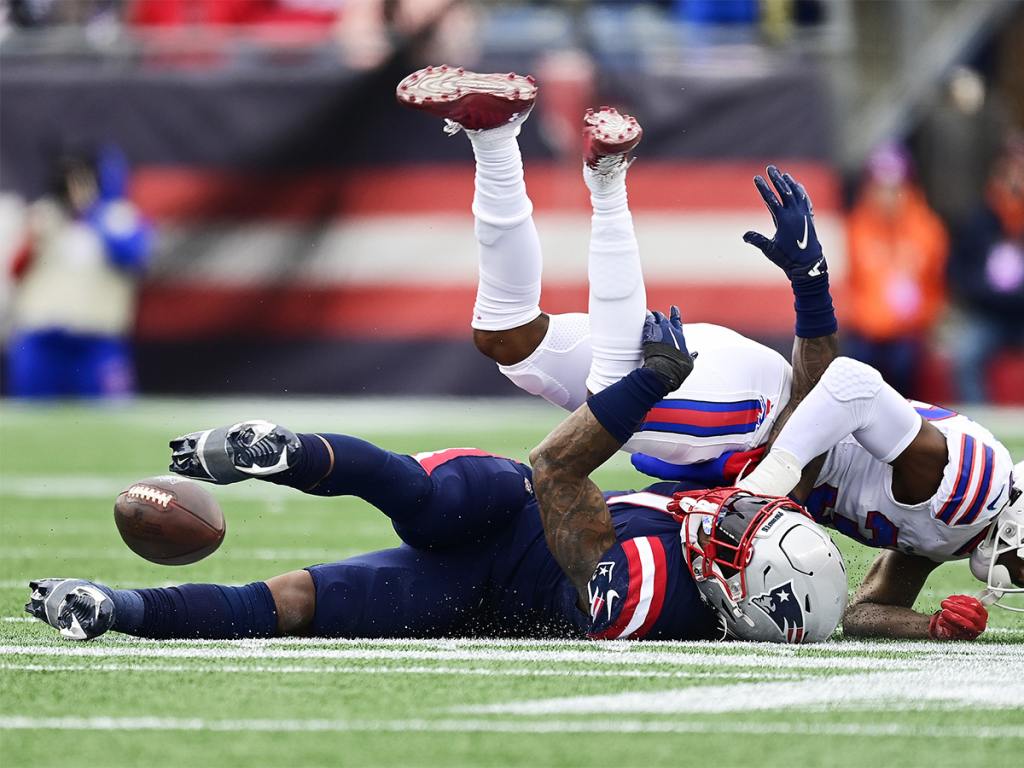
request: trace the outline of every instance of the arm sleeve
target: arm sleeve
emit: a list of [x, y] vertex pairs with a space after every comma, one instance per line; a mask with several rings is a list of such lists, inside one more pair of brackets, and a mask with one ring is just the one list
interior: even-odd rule
[[589, 637], [593, 639], [640, 639], [649, 634], [661, 615], [670, 583], [665, 546], [661, 538], [656, 536], [632, 538], [618, 543], [604, 554], [588, 584], [588, 596], [590, 619]]

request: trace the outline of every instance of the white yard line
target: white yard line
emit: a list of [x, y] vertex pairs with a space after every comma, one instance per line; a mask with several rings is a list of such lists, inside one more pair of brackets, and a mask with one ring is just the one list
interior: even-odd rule
[[[252, 647], [240, 644], [232, 647], [170, 647], [143, 644], [113, 645], [71, 643], [64, 645], [0, 645], [0, 656], [23, 656], [73, 658], [274, 659], [314, 659], [392, 661], [467, 661], [533, 663], [582, 663], [592, 666], [708, 666], [762, 669], [873, 670], [905, 670], [919, 668], [924, 662], [919, 659], [882, 656], [860, 658], [747, 654], [722, 654], [661, 651], [607, 652], [597, 648], [591, 651], [527, 650], [486, 649], [426, 650], [379, 647], [318, 649]], [[966, 665], [969, 660], [961, 659], [956, 662]]]
[[306, 648], [339, 647], [395, 647], [432, 650], [489, 649], [516, 651], [524, 648], [556, 651], [575, 650], [589, 654], [597, 653], [617, 654], [616, 659], [636, 653], [658, 652], [663, 653], [692, 652], [726, 659], [737, 654], [762, 653], [774, 658], [797, 656], [822, 656], [827, 653], [874, 654], [895, 654], [922, 653], [930, 656], [953, 659], [963, 656], [994, 656], [1024, 657], [1024, 645], [1017, 643], [974, 643], [950, 644], [931, 641], [869, 641], [839, 640], [807, 645], [783, 645], [772, 643], [721, 643], [706, 641], [603, 641], [546, 639], [470, 638], [425, 639], [383, 638], [379, 639], [286, 637], [232, 641], [200, 639], [151, 640], [115, 634], [104, 636], [102, 643], [141, 647], [187, 646], [192, 647], [213, 646], [260, 649], [282, 646]]
[[[333, 562], [364, 553], [366, 550], [330, 548], [233, 548], [229, 546], [217, 554], [217, 558], [229, 560], [260, 561], [298, 560], [305, 564]], [[0, 559], [6, 560], [17, 559], [44, 559], [51, 562], [57, 561], [138, 560], [138, 556], [126, 547], [118, 547], [98, 552], [89, 550], [39, 546], [41, 547], [0, 547]], [[20, 583], [27, 588], [28, 579]]]
[[565, 668], [514, 668], [427, 666], [316, 665], [312, 666], [290, 665], [249, 665], [197, 664], [184, 665], [121, 663], [62, 664], [0, 663], [0, 670], [38, 672], [87, 672], [196, 673], [289, 674], [349, 674], [442, 675], [494, 677], [520, 677], [524, 678], [543, 677], [655, 679], [697, 679], [790, 680], [803, 679], [800, 675], [774, 672], [740, 672], [736, 671], [700, 672], [653, 670], [600, 670]]
[[726, 685], [704, 685], [665, 691], [636, 691], [598, 695], [538, 699], [452, 710], [461, 713], [541, 716], [560, 714], [578, 715], [643, 714], [690, 714], [765, 711], [784, 709], [841, 709], [873, 702], [882, 710], [895, 703], [925, 710], [935, 704], [990, 709], [1018, 709], [1024, 696], [1024, 663], [1009, 665], [990, 662], [982, 665], [938, 664], [913, 672], [888, 671], [874, 674], [830, 676], [783, 682], [750, 682]]
[[702, 734], [725, 733], [749, 735], [884, 737], [898, 738], [1016, 740], [1024, 739], [1024, 726], [937, 727], [896, 724], [846, 724], [836, 723], [721, 721], [576, 720], [460, 719], [361, 720], [293, 719], [222, 719], [146, 717], [75, 717], [43, 718], [26, 715], [0, 716], [0, 730], [111, 731], [187, 731], [290, 733], [329, 732], [392, 732], [459, 733], [466, 732], [536, 734], [598, 733], [603, 734], [639, 733], [684, 734]]

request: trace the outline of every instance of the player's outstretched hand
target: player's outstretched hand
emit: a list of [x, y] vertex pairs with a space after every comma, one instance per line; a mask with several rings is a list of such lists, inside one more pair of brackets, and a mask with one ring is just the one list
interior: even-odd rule
[[817, 280], [828, 271], [815, 230], [812, 203], [803, 186], [787, 173], [782, 173], [773, 165], [767, 167], [767, 175], [774, 186], [774, 190], [762, 176], [755, 176], [754, 183], [773, 218], [777, 230], [772, 239], [751, 230], [744, 234], [743, 239], [763, 252], [768, 259], [783, 269], [792, 283], [800, 283]]
[[988, 613], [986, 608], [977, 598], [967, 595], [952, 595], [941, 602], [941, 609], [932, 615], [929, 626], [929, 636], [936, 640], [974, 640], [983, 633], [987, 625]]
[[633, 467], [643, 473], [663, 480], [682, 481], [709, 488], [735, 485], [738, 477], [756, 467], [766, 452], [766, 447], [762, 446], [748, 451], [727, 451], [716, 459], [685, 465], [673, 464], [643, 453], [632, 453], [631, 460]]
[[670, 391], [677, 389], [693, 369], [693, 360], [687, 348], [679, 308], [672, 305], [669, 318], [659, 312], [648, 312], [642, 334], [642, 347], [645, 367], [653, 370], [666, 381]]

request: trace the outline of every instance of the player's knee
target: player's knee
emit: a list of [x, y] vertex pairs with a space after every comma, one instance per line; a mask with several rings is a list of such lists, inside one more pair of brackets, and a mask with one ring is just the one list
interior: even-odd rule
[[480, 352], [500, 365], [514, 365], [528, 358], [539, 347], [547, 332], [549, 321], [547, 314], [542, 314], [530, 322], [516, 328], [494, 331], [474, 329], [473, 340], [476, 347]]
[[821, 383], [833, 397], [840, 401], [847, 401], [873, 398], [882, 386], [884, 382], [880, 373], [870, 366], [847, 357], [837, 357], [828, 367], [820, 379]]
[[316, 603], [315, 586], [309, 572], [305, 570], [297, 570], [270, 579], [266, 582], [274, 600], [277, 613], [278, 635], [302, 634], [312, 622]]

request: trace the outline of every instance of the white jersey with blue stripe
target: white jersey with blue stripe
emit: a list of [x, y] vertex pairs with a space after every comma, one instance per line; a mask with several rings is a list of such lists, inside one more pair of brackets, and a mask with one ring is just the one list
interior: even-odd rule
[[932, 405], [911, 401], [918, 413], [946, 436], [949, 457], [938, 492], [926, 502], [915, 505], [901, 504], [892, 497], [892, 467], [874, 458], [851, 436], [843, 440], [830, 451], [815, 487], [807, 501], [807, 508], [818, 521], [870, 546], [897, 550], [942, 562], [968, 557], [984, 537], [988, 527], [1006, 501], [1012, 465], [1009, 452], [987, 429], [961, 414]]
[[659, 403], [648, 413], [639, 431], [624, 445], [624, 451], [645, 453], [671, 463], [690, 464], [716, 458], [727, 451], [746, 451], [763, 444], [767, 439], [777, 416], [788, 403], [792, 380], [792, 371], [788, 362], [777, 352], [725, 327], [703, 323], [685, 325], [687, 347], [694, 356], [694, 369], [681, 387]]

